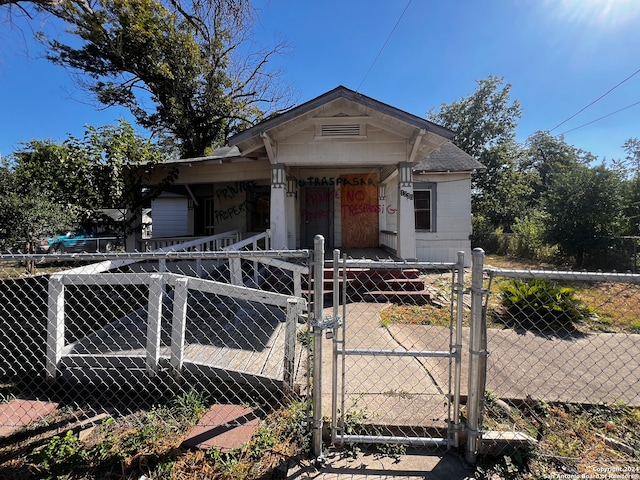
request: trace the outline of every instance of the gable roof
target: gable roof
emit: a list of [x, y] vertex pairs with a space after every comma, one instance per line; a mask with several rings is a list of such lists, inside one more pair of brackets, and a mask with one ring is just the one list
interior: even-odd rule
[[444, 172], [463, 171], [484, 170], [485, 166], [451, 142], [444, 143], [438, 150], [436, 150], [422, 160], [416, 163], [412, 170], [419, 172]]
[[280, 126], [338, 99], [345, 99], [359, 104], [364, 107], [392, 117], [418, 129], [426, 131], [448, 139], [453, 139], [454, 133], [450, 130], [427, 120], [391, 106], [342, 86], [338, 86], [334, 89], [287, 111], [265, 120], [248, 129], [233, 136], [228, 140], [228, 145], [233, 146], [237, 145], [276, 127]]

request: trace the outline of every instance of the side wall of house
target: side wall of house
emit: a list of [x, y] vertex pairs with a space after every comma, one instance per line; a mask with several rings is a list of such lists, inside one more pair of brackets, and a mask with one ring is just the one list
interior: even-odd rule
[[457, 252], [465, 251], [465, 263], [470, 264], [471, 250], [470, 236], [471, 232], [471, 201], [470, 197], [471, 185], [470, 174], [427, 175], [414, 175], [414, 182], [436, 182], [436, 191], [435, 232], [416, 231], [416, 254], [419, 261], [452, 262], [457, 261]]

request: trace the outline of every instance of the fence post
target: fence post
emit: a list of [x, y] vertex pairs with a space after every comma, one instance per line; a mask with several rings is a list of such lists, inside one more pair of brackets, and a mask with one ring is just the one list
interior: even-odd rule
[[232, 285], [241, 286], [243, 285], [242, 274], [241, 261], [241, 257], [229, 257], [230, 275], [230, 282]]
[[477, 247], [472, 253], [471, 317], [469, 351], [469, 376], [467, 406], [467, 440], [465, 452], [465, 458], [470, 465], [476, 463], [479, 442], [481, 419], [481, 410], [484, 391], [482, 364], [486, 365], [482, 357], [487, 354], [482, 345], [483, 334], [482, 330], [483, 300], [483, 271], [484, 251]]
[[[331, 396], [331, 410], [332, 414], [331, 423], [331, 443], [334, 444], [336, 440], [337, 425], [338, 379], [338, 364], [337, 360], [338, 352], [338, 344], [335, 337], [338, 335], [339, 322], [335, 321], [332, 332], [331, 330], [332, 346]], [[340, 295], [340, 250], [334, 248], [333, 255], [333, 316], [335, 320], [339, 319]], [[347, 284], [346, 276], [346, 272], [344, 272], [343, 279], [343, 286]], [[343, 298], [343, 304], [346, 304], [346, 294]]]
[[[196, 276], [199, 278], [204, 278], [204, 272], [203, 261], [201, 256], [199, 256], [196, 260]], [[194, 251], [199, 252], [203, 251], [203, 245], [197, 245], [194, 247]]]
[[172, 320], [171, 347], [170, 362], [174, 375], [177, 380], [180, 376], [184, 359], [184, 351], [186, 324], [186, 320], [188, 296], [188, 278], [180, 278], [176, 280], [174, 288], [174, 300]]
[[461, 385], [462, 353], [462, 329], [464, 306], [464, 251], [458, 252], [458, 259], [456, 267], [457, 273], [456, 301], [455, 338], [453, 347], [455, 351], [454, 363], [453, 406], [453, 419], [454, 439], [455, 447], [459, 447], [460, 407]]
[[321, 460], [323, 456], [322, 447], [322, 373], [321, 369], [322, 363], [322, 329], [319, 325], [322, 321], [323, 316], [324, 246], [324, 237], [318, 234], [314, 238], [313, 267], [314, 295], [313, 297], [314, 309], [313, 319], [315, 324], [313, 328], [313, 380], [312, 403], [313, 410], [312, 425], [312, 454], [317, 460]]
[[160, 274], [151, 274], [150, 279], [148, 305], [147, 336], [146, 347], [146, 370], [149, 375], [154, 377], [157, 372], [159, 360], [161, 342], [163, 298], [165, 288], [164, 275]]
[[299, 306], [298, 299], [290, 297], [287, 301], [286, 315], [285, 334], [284, 365], [284, 369], [283, 380], [285, 393], [290, 394], [293, 388], [294, 381], [295, 361], [296, 335], [296, 330], [299, 313]]
[[48, 312], [47, 335], [46, 373], [48, 379], [52, 380], [56, 378], [58, 371], [58, 364], [61, 358], [64, 345], [65, 318], [64, 309], [64, 297], [65, 291], [62, 276], [54, 274], [49, 278], [48, 291]]

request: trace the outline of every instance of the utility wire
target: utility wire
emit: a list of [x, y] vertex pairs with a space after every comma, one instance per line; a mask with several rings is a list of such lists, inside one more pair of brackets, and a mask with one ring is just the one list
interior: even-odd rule
[[565, 134], [576, 130], [592, 124], [603, 119], [613, 115], [630, 108], [635, 106], [640, 105], [640, 101], [639, 101], [632, 104], [615, 111], [598, 118], [587, 123], [583, 124], [579, 126], [563, 132], [559, 135], [563, 135]]
[[[639, 73], [640, 73], [640, 69], [639, 69], [633, 73], [629, 76], [611, 88], [606, 92], [574, 114], [558, 124], [548, 131], [551, 132], [575, 117], [594, 104], [606, 96], [614, 90], [633, 77]], [[581, 128], [580, 126], [575, 128]]]
[[399, 24], [410, 5], [413, 0], [409, 0], [403, 11], [387, 38], [377, 55], [373, 61], [370, 66], [356, 90], [356, 93], [358, 93], [362, 85], [366, 79], [385, 48], [389, 41]]

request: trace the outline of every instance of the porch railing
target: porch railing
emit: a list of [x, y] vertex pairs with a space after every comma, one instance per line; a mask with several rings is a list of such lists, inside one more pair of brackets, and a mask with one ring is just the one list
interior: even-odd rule
[[394, 253], [397, 253], [397, 232], [395, 231], [381, 230], [379, 236], [381, 246], [389, 250]]
[[241, 233], [239, 230], [233, 230], [228, 232], [202, 237], [185, 236], [175, 237], [161, 237], [145, 239], [141, 243], [140, 251], [155, 251], [159, 250], [166, 251], [172, 247], [180, 247], [175, 250], [192, 251], [214, 251], [221, 250], [230, 245], [240, 241]]
[[295, 355], [296, 327], [298, 317], [306, 307], [306, 300], [288, 295], [271, 292], [261, 292], [258, 299], [254, 290], [215, 281], [168, 273], [117, 273], [89, 274], [71, 274], [65, 272], [54, 274], [50, 277], [48, 291], [48, 312], [46, 366], [47, 376], [52, 379], [58, 377], [60, 361], [72, 350], [73, 344], [67, 345], [65, 341], [65, 291], [69, 286], [108, 285], [146, 285], [150, 288], [147, 303], [148, 316], [146, 332], [145, 364], [147, 372], [151, 377], [157, 374], [161, 356], [161, 331], [163, 299], [166, 295], [166, 286], [170, 285], [174, 288], [173, 307], [171, 317], [171, 337], [169, 353], [169, 363], [174, 375], [180, 375], [184, 361], [185, 339], [185, 327], [187, 319], [187, 303], [190, 293], [196, 292], [211, 293], [244, 300], [257, 300], [265, 304], [283, 308], [286, 312], [284, 375], [285, 388], [292, 388]]

